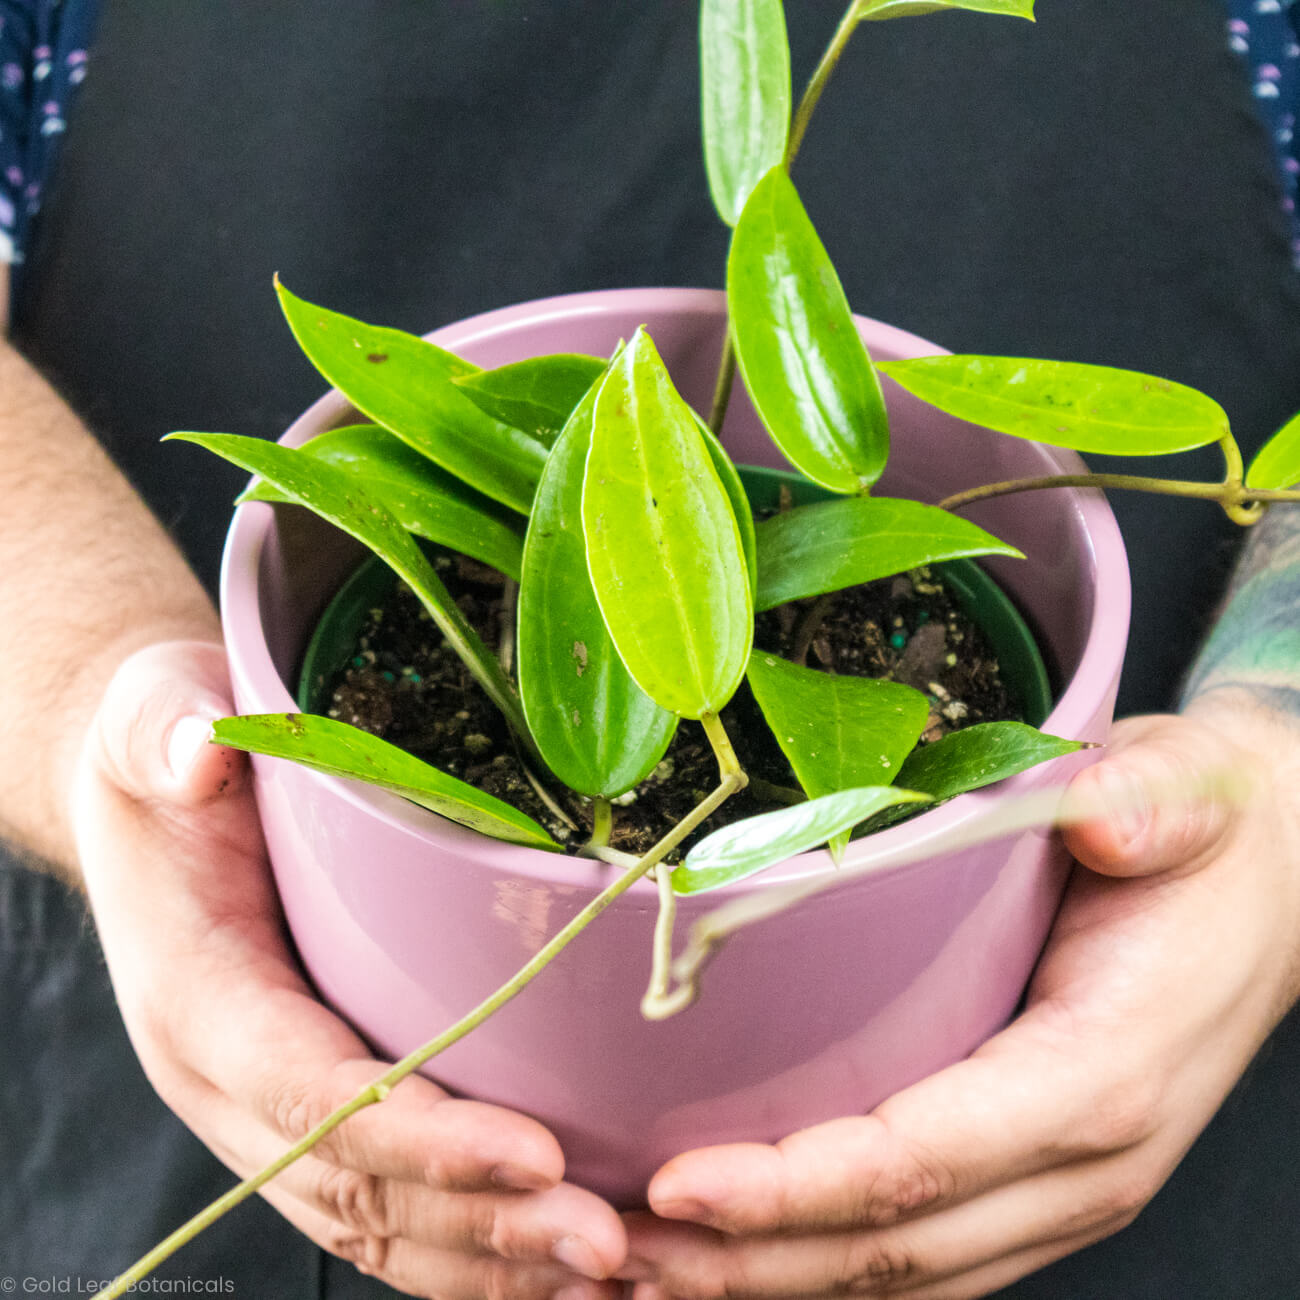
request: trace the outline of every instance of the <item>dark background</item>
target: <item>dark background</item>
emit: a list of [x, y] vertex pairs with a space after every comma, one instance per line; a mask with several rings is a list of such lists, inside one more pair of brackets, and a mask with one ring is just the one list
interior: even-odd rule
[[[721, 283], [726, 234], [710, 212], [697, 139], [695, 5], [684, 0], [314, 0], [310, 3], [162, 0], [146, 6], [112, 3], [17, 305], [17, 337], [88, 418], [212, 582], [238, 476], [192, 448], [156, 445], [167, 430], [192, 427], [276, 436], [322, 388], [277, 317], [271, 272], [308, 298], [374, 321], [421, 330], [512, 301], [608, 285]], [[814, 122], [795, 176], [856, 308], [957, 350], [1064, 357], [1141, 369], [1202, 388], [1223, 404], [1248, 449], [1300, 407], [1300, 306], [1268, 150], [1215, 0], [1041, 0], [1037, 25], [964, 14], [869, 25], [854, 40]], [[116, 1030], [91, 943], [48, 885], [12, 877], [0, 913], [10, 918], [9, 968], [0, 988], [9, 1054], [4, 1135], [27, 1195], [0, 1185], [0, 1252], [9, 1271], [97, 1273], [124, 1261], [226, 1179], [158, 1114]], [[1009, 1290], [1015, 1298], [1300, 1296], [1300, 1130], [1295, 1099], [1300, 1029], [1293, 1017], [1153, 1207], [1121, 1236]], [[1212, 611], [1235, 544], [1233, 530], [1205, 505], [1115, 496], [1133, 558], [1136, 608], [1122, 708], [1165, 708]], [[354, 1286], [349, 1269], [314, 1263], [269, 1212], [253, 1206], [199, 1245], [175, 1273], [250, 1277], [243, 1295], [315, 1295], [321, 1268], [335, 1286]], [[799, 85], [837, 22], [839, 4], [802, 0], [788, 6]], [[258, 1234], [269, 1242], [281, 1280], [253, 1282]], [[1213, 452], [1185, 459], [1185, 473], [1216, 474]], [[45, 919], [27, 926], [33, 890]]]

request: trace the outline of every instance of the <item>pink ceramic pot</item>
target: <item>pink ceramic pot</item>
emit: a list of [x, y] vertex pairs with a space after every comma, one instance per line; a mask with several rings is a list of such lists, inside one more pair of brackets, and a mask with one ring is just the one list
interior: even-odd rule
[[[706, 972], [700, 1003], [670, 1021], [647, 1024], [637, 1010], [649, 970], [655, 887], [642, 881], [562, 954], [521, 996], [428, 1068], [449, 1089], [531, 1113], [556, 1133], [568, 1157], [568, 1177], [626, 1206], [641, 1202], [649, 1175], [668, 1157], [698, 1145], [744, 1139], [770, 1141], [820, 1120], [867, 1111], [891, 1093], [963, 1057], [1009, 1020], [1034, 965], [1058, 903], [1069, 862], [1055, 838], [1036, 831], [852, 881], [734, 937]], [[256, 759], [257, 791], [276, 879], [300, 957], [323, 996], [386, 1056], [398, 1057], [452, 1023], [505, 981], [611, 878], [602, 865], [496, 843], [386, 794], [274, 760]], [[986, 564], [1034, 624], [1064, 689], [1045, 729], [1069, 737], [1101, 741], [1107, 734], [1127, 631], [1129, 589], [1125, 557], [1115, 520], [1099, 493], [1055, 491], [990, 501], [968, 515], [1031, 557]], [[253, 503], [237, 511], [226, 548], [221, 599], [238, 705], [242, 712], [289, 711], [297, 661], [322, 606], [360, 557], [356, 545], [303, 512]], [[689, 401], [707, 406], [725, 311], [720, 292], [670, 289], [578, 294], [491, 312], [435, 332], [434, 340], [486, 367], [553, 350], [603, 355], [645, 323]], [[891, 464], [879, 492], [931, 500], [981, 482], [1078, 468], [1078, 458], [960, 424], [929, 410], [886, 381], [894, 428]], [[981, 817], [997, 799], [1067, 779], [1079, 757], [1042, 766], [850, 847], [848, 861], [858, 864], [916, 837], [932, 838]], [[780, 464], [779, 456], [738, 392], [723, 437], [738, 462]], [[885, 324], [858, 321], [870, 349], [880, 360], [940, 350]], [[333, 392], [314, 405], [284, 436], [293, 445], [355, 416]], [[734, 888], [752, 890], [832, 869], [819, 850]], [[722, 896], [683, 900], [679, 933]]]

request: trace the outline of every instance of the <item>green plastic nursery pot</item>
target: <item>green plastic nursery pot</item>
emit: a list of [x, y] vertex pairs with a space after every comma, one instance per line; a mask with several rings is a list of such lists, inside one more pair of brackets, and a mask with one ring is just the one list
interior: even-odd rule
[[[641, 1017], [658, 901], [654, 882], [637, 881], [515, 999], [424, 1069], [448, 1090], [532, 1114], [555, 1134], [566, 1156], [566, 1177], [627, 1207], [643, 1203], [647, 1180], [660, 1164], [683, 1150], [725, 1141], [774, 1141], [810, 1124], [871, 1109], [888, 1095], [967, 1055], [1012, 1016], [1051, 923], [1070, 864], [1058, 837], [1037, 829], [953, 850], [953, 837], [974, 831], [1004, 800], [1059, 785], [1097, 752], [1087, 751], [1042, 765], [849, 844], [841, 874], [823, 849], [798, 855], [724, 891], [732, 898], [760, 895], [774, 886], [844, 875], [834, 887], [733, 936], [706, 969], [698, 1002], [659, 1023]], [[254, 759], [255, 789], [283, 911], [304, 967], [321, 995], [383, 1055], [394, 1060], [447, 1028], [502, 985], [613, 878], [605, 864], [488, 839], [383, 791], [260, 757]], [[1027, 557], [991, 556], [980, 564], [1032, 625], [1057, 687], [1044, 729], [1075, 740], [1106, 739], [1127, 631], [1128, 573], [1117, 526], [1100, 494], [1069, 490], [982, 501], [967, 516]], [[238, 710], [249, 714], [291, 711], [305, 652], [326, 608], [363, 559], [357, 545], [304, 511], [251, 502], [235, 513], [221, 581], [223, 619]], [[437, 330], [432, 340], [486, 368], [555, 351], [604, 356], [644, 325], [688, 402], [707, 409], [726, 325], [724, 295], [704, 290], [631, 290], [566, 296], [496, 311]], [[885, 380], [893, 450], [876, 492], [930, 502], [984, 482], [1079, 470], [1079, 458], [942, 417]], [[780, 467], [782, 460], [739, 389], [720, 436], [736, 462]], [[933, 354], [935, 346], [889, 326], [859, 318], [858, 329], [877, 360]], [[290, 446], [358, 418], [343, 397], [326, 395], [284, 435]], [[680, 899], [679, 934], [723, 899], [707, 894]], [[976, 610], [1006, 669], [1017, 675], [1006, 637]]]
[[[1048, 716], [1052, 703], [1050, 677], [1033, 632], [1007, 594], [975, 561], [960, 559], [932, 566], [942, 579], [954, 601], [982, 632], [995, 653], [1008, 691], [1026, 721], [1037, 726]], [[396, 587], [396, 575], [381, 561], [371, 556], [357, 568], [325, 610], [305, 651], [295, 698], [304, 712], [321, 713], [328, 711], [327, 686], [342, 672], [354, 654], [359, 632], [373, 608], [384, 605]], [[756, 513], [776, 509], [780, 487], [789, 488], [795, 506], [829, 498], [834, 494], [795, 473], [763, 467], [742, 466], [740, 472], [751, 506]]]

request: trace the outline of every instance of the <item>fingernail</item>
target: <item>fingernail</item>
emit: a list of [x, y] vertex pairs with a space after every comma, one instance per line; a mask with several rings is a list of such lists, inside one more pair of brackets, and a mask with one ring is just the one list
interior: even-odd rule
[[1136, 781], [1122, 771], [1111, 768], [1103, 768], [1098, 771], [1099, 790], [1107, 818], [1116, 831], [1122, 843], [1127, 846], [1137, 839], [1148, 826], [1149, 810], [1144, 790]]
[[607, 1278], [608, 1272], [590, 1245], [581, 1237], [570, 1234], [555, 1242], [552, 1248], [552, 1257], [565, 1267], [590, 1279], [599, 1281]]
[[662, 1200], [656, 1197], [653, 1206], [654, 1212], [663, 1218], [689, 1221], [707, 1225], [712, 1222], [714, 1215], [712, 1208], [700, 1201], [689, 1198], [683, 1198]]
[[551, 1186], [552, 1182], [543, 1175], [532, 1169], [508, 1164], [502, 1164], [493, 1168], [490, 1175], [492, 1180], [499, 1185], [510, 1190], [529, 1191], [543, 1190]]
[[212, 718], [196, 715], [188, 715], [177, 720], [172, 727], [167, 742], [167, 765], [173, 777], [181, 779], [187, 776], [201, 752], [209, 743], [212, 732]]

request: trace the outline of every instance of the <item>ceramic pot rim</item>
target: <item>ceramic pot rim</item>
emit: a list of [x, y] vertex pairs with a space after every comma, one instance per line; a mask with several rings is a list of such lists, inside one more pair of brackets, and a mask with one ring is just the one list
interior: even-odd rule
[[[1104, 601], [1095, 599], [1082, 654], [1066, 688], [1042, 728], [1069, 738], [1100, 739], [1080, 735], [1097, 712], [1101, 691], [1115, 686], [1126, 643], [1131, 598], [1127, 561], [1119, 528], [1102, 492], [1094, 489], [1063, 489], [1061, 506], [1077, 516], [1090, 542], [1098, 581], [1108, 593]], [[222, 621], [233, 676], [254, 698], [241, 706], [261, 712], [293, 712], [298, 706], [277, 671], [261, 627], [258, 590], [261, 555], [274, 522], [273, 506], [253, 502], [237, 508], [227, 537], [220, 582]], [[565, 856], [493, 841], [383, 791], [319, 773], [309, 773], [340, 798], [437, 845], [471, 858], [490, 858], [502, 868], [557, 884], [589, 884], [593, 864]], [[611, 314], [672, 311], [684, 314], [718, 314], [726, 296], [718, 289], [648, 288], [583, 292], [509, 306], [455, 322], [426, 336], [451, 350], [510, 330], [525, 320], [532, 324]], [[918, 818], [850, 845], [843, 865], [858, 868], [895, 854], [902, 846], [946, 839], [958, 828], [980, 818], [1004, 798], [1045, 787], [1055, 780], [1058, 760], [1026, 771], [986, 790], [967, 793]], [[286, 445], [299, 445], [315, 433], [346, 421], [354, 408], [338, 393], [332, 390], [307, 409], [280, 438]], [[731, 896], [827, 871], [829, 859], [817, 849], [728, 889]], [[943, 350], [904, 330], [859, 316], [857, 320], [883, 348], [905, 355], [934, 354]], [[1064, 472], [1079, 472], [1083, 462], [1072, 453], [1047, 448]], [[639, 881], [630, 892], [645, 904], [657, 889], [653, 882]]]

